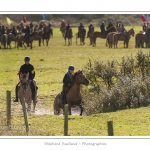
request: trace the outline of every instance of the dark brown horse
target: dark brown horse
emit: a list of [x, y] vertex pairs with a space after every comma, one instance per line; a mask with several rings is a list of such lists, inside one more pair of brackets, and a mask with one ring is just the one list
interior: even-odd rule
[[[8, 38], [7, 34], [3, 34], [1, 35], [0, 36], [0, 40], [2, 46], [3, 44], [3, 48], [6, 49], [7, 47]], [[1, 49], [1, 45], [0, 47]]]
[[52, 33], [52, 29], [51, 28], [49, 29], [44, 33], [43, 33], [42, 37], [43, 43], [43, 45], [45, 45], [44, 42], [45, 39], [46, 41], [46, 46], [48, 46], [48, 43], [50, 39]]
[[125, 47], [128, 48], [128, 44], [130, 39], [131, 34], [134, 38], [134, 35], [135, 33], [133, 28], [131, 28], [131, 29], [124, 33], [115, 33], [113, 36], [113, 40], [114, 48], [117, 48], [118, 41], [124, 41], [124, 49]]
[[65, 46], [66, 44], [66, 40], [68, 37], [68, 46], [71, 45], [72, 45], [72, 33], [73, 35], [72, 30], [70, 27], [66, 34], [64, 40], [65, 38]]
[[83, 112], [83, 109], [82, 102], [83, 104], [82, 97], [80, 90], [81, 87], [80, 86], [81, 84], [86, 85], [90, 84], [89, 83], [88, 79], [85, 76], [81, 70], [79, 70], [77, 71], [73, 74], [73, 85], [70, 89], [66, 95], [66, 100], [64, 104], [61, 104], [61, 102], [60, 97], [61, 97], [60, 93], [57, 95], [54, 101], [54, 113], [55, 115], [59, 115], [60, 114], [60, 110], [63, 109], [65, 104], [68, 104], [69, 114], [70, 116], [71, 114], [71, 107], [75, 105], [80, 107], [81, 112], [80, 113], [81, 117]]
[[17, 39], [15, 35], [11, 33], [8, 34], [8, 38], [7, 47], [8, 45], [10, 49], [11, 47], [11, 42], [14, 41], [15, 43], [15, 49], [16, 47], [16, 41]]
[[78, 33], [76, 33], [76, 46], [77, 44], [77, 38], [80, 38], [80, 45], [84, 45], [85, 43], [86, 29], [82, 28], [84, 29], [80, 29], [82, 30]]
[[135, 48], [139, 48], [140, 47], [144, 48], [144, 41], [146, 43], [146, 47], [148, 47], [148, 45], [150, 42], [150, 41], [147, 36], [148, 35], [141, 33], [143, 32], [140, 32], [136, 34], [135, 37]]
[[96, 38], [99, 37], [105, 39], [106, 38], [108, 33], [112, 32], [116, 32], [116, 30], [117, 32], [116, 27], [113, 26], [111, 27], [106, 31], [105, 32], [105, 33], [100, 32], [96, 31], [93, 33], [93, 46], [96, 46]]

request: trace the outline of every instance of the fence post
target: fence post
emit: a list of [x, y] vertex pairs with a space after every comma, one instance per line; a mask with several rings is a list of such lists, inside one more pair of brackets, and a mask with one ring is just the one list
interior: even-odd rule
[[29, 126], [28, 121], [26, 107], [25, 102], [25, 98], [23, 98], [21, 99], [22, 103], [22, 107], [23, 109], [24, 119], [26, 128], [26, 132], [28, 135], [29, 130]]
[[68, 104], [67, 104], [65, 105], [64, 106], [64, 136], [68, 136]]
[[6, 105], [7, 109], [6, 107], [7, 111], [6, 115], [7, 119], [7, 124], [6, 122], [7, 126], [10, 126], [11, 124], [11, 92], [10, 91], [6, 91], [6, 101], [7, 99]]
[[113, 122], [112, 121], [108, 121], [107, 123], [108, 129], [108, 136], [114, 136], [113, 129]]

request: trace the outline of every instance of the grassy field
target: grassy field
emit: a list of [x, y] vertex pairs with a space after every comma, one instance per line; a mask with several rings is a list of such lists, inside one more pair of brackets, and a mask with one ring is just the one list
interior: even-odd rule
[[[98, 59], [106, 62], [109, 60], [115, 60], [120, 61], [123, 56], [128, 56], [137, 54], [139, 49], [135, 48], [135, 42], [134, 37], [131, 37], [129, 44], [129, 48], [123, 48], [123, 42], [119, 42], [118, 48], [116, 49], [112, 48], [112, 50], [105, 46], [105, 40], [98, 38], [97, 41], [97, 46], [93, 47], [89, 45], [89, 39], [86, 37], [84, 46], [76, 45], [75, 33], [77, 33], [77, 29], [73, 27], [73, 41], [72, 46], [65, 46], [65, 43], [59, 30], [59, 28], [54, 28], [54, 37], [50, 39], [48, 47], [44, 46], [38, 47], [38, 43], [36, 40], [33, 44], [33, 48], [32, 50], [28, 48], [26, 49], [23, 48], [15, 49], [0, 50], [0, 89], [0, 103], [1, 103], [0, 107], [1, 117], [5, 119], [6, 103], [5, 101], [6, 97], [6, 91], [9, 90], [12, 92], [12, 101], [15, 95], [15, 86], [19, 80], [17, 74], [20, 67], [24, 62], [24, 57], [29, 55], [31, 59], [30, 63], [34, 65], [36, 73], [36, 79], [38, 87], [38, 103], [36, 108], [37, 114], [29, 114], [30, 131], [30, 135], [54, 135], [56, 136], [63, 135], [63, 116], [53, 116], [53, 101], [56, 94], [60, 92], [62, 87], [62, 79], [64, 75], [67, 71], [68, 65], [74, 65], [76, 70], [80, 69], [84, 69], [89, 59], [93, 60]], [[73, 136], [87, 136], [98, 136], [107, 135], [107, 121], [112, 120], [114, 121], [114, 135], [135, 135], [150, 135], [150, 132], [148, 128], [149, 121], [150, 119], [148, 113], [150, 108], [145, 108], [135, 109], [120, 111], [113, 113], [96, 114], [91, 116], [86, 116], [80, 117], [76, 115], [70, 116], [69, 125], [69, 134]], [[21, 107], [19, 103], [12, 103], [12, 125], [20, 126], [24, 125], [23, 121], [23, 117], [21, 111]], [[134, 26], [135, 33], [140, 31], [142, 27]], [[25, 135], [24, 132], [13, 132], [13, 135]], [[143, 48], [142, 51], [147, 52], [150, 50], [147, 48]], [[99, 27], [94, 30], [99, 31]], [[5, 124], [2, 120], [0, 124]], [[126, 27], [127, 30], [132, 27]], [[12, 42], [12, 48], [14, 45]], [[79, 38], [78, 41], [79, 44]]]

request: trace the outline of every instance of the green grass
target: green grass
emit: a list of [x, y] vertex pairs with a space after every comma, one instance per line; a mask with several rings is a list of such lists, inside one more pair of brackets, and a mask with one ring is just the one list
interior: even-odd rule
[[[68, 65], [74, 65], [76, 70], [80, 69], [84, 69], [89, 59], [93, 60], [98, 59], [106, 62], [109, 60], [114, 60], [121, 61], [121, 58], [124, 56], [136, 55], [139, 49], [135, 48], [135, 44], [134, 37], [131, 37], [129, 44], [129, 48], [125, 49], [120, 41], [117, 49], [105, 47], [105, 40], [98, 38], [96, 47], [89, 46], [89, 40], [87, 37], [85, 40], [86, 44], [84, 46], [76, 45], [75, 34], [77, 32], [77, 28], [73, 28], [73, 41], [72, 46], [64, 46], [65, 43], [58, 28], [54, 28], [54, 37], [50, 39], [48, 47], [44, 46], [38, 47], [38, 43], [36, 40], [33, 44], [33, 49], [25, 48], [14, 49], [0, 50], [0, 93], [0, 111], [5, 119], [6, 103], [5, 101], [6, 97], [6, 91], [8, 90], [13, 91], [11, 95], [13, 100], [15, 93], [14, 89], [16, 84], [19, 80], [17, 75], [16, 75], [20, 67], [24, 62], [24, 57], [29, 55], [31, 59], [30, 63], [34, 65], [36, 73], [36, 79], [38, 87], [38, 99], [37, 110], [41, 110], [49, 112], [49, 114], [45, 115], [32, 114], [27, 117], [29, 117], [30, 127], [31, 130], [30, 135], [63, 135], [63, 116], [55, 116], [51, 115], [53, 111], [53, 101], [56, 94], [60, 92], [62, 87], [62, 80], [64, 75], [67, 71]], [[119, 111], [113, 113], [95, 114], [97, 115], [78, 117], [80, 116], [71, 116], [69, 122], [69, 134], [74, 136], [79, 135], [84, 136], [88, 135], [98, 136], [107, 135], [107, 120], [114, 120], [114, 135], [150, 135], [148, 124], [150, 119], [148, 114], [149, 108], [141, 108], [139, 109], [133, 109], [129, 110]], [[12, 101], [12, 125], [17, 125], [19, 124], [24, 125], [21, 111], [21, 107], [19, 103], [15, 104]], [[134, 27], [136, 33], [140, 31], [142, 27]], [[143, 47], [142, 51], [147, 52], [150, 50]], [[94, 30], [99, 31], [99, 26]], [[126, 27], [127, 30], [132, 27]], [[12, 42], [12, 48], [14, 45]], [[22, 133], [18, 133], [19, 136]], [[79, 38], [78, 41], [79, 44]]]

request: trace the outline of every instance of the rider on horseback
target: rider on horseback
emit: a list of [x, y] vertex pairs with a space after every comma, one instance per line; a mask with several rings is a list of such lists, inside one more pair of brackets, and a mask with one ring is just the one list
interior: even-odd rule
[[[21, 66], [19, 71], [17, 75], [19, 75], [19, 79], [20, 77], [21, 72], [22, 74], [30, 72], [29, 73], [29, 78], [30, 86], [32, 91], [32, 95], [33, 101], [37, 101], [36, 96], [37, 85], [36, 88], [33, 80], [35, 76], [35, 71], [33, 65], [32, 65], [29, 63], [30, 59], [30, 57], [28, 56], [24, 58], [25, 64], [24, 64]], [[20, 82], [16, 85], [16, 89], [15, 92], [16, 98], [15, 98], [14, 102], [18, 102], [18, 87]]]
[[12, 35], [13, 33], [16, 37], [17, 34], [17, 31], [14, 25], [12, 29]]
[[[94, 27], [91, 21], [89, 26], [89, 30], [87, 34], [87, 39], [89, 37], [89, 33], [91, 31], [92, 28], [94, 29]], [[93, 31], [95, 31], [93, 30]]]
[[66, 95], [72, 85], [72, 73], [73, 73], [75, 68], [73, 67], [75, 66], [69, 66], [68, 69], [68, 71], [65, 75], [63, 79], [63, 86], [61, 94], [61, 102], [62, 104], [66, 102], [65, 101]]
[[31, 32], [31, 30], [28, 24], [26, 27], [25, 34], [26, 40], [28, 40], [30, 36]]
[[84, 27], [82, 23], [80, 23], [80, 26], [78, 28], [78, 36], [79, 38], [79, 34], [82, 30], [83, 28], [84, 30]]
[[67, 35], [67, 33], [70, 28], [71, 28], [69, 24], [69, 22], [66, 27], [65, 38]]
[[113, 27], [113, 25], [111, 21], [110, 21], [107, 27], [107, 31], [108, 30], [112, 27]]
[[105, 26], [105, 22], [103, 20], [102, 23], [100, 26], [101, 33], [104, 35], [105, 38], [105, 31], [106, 33]]

